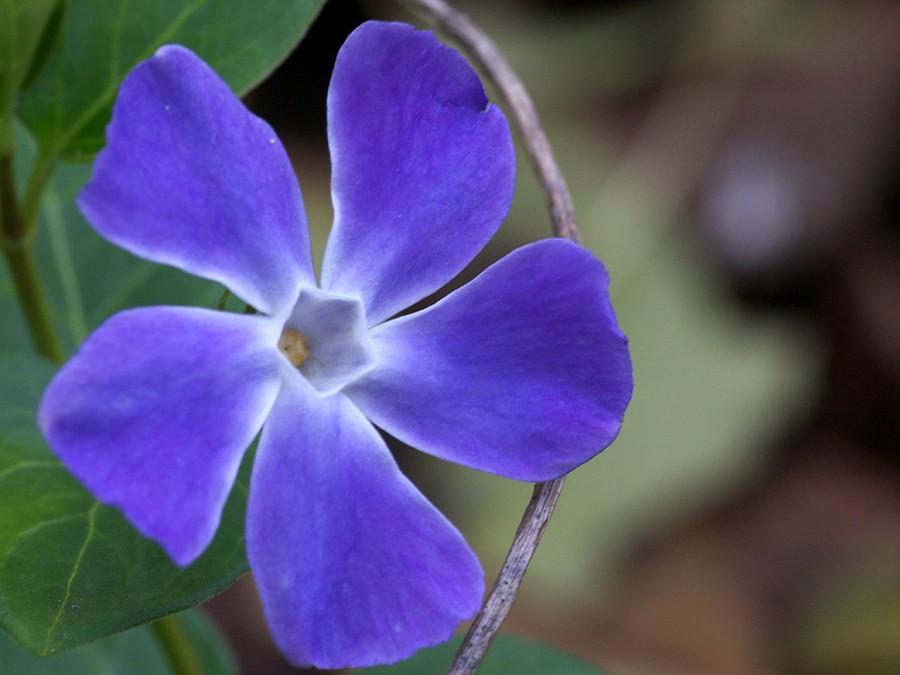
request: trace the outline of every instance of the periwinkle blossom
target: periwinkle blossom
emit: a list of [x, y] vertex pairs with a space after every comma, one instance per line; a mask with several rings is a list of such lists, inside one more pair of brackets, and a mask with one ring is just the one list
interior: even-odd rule
[[377, 428], [435, 456], [510, 478], [536, 482], [559, 477], [597, 454], [615, 438], [633, 387], [629, 355], [608, 298], [606, 272], [590, 252], [560, 239], [542, 241], [517, 249], [469, 283], [422, 311], [392, 319], [460, 273], [495, 232], [508, 211], [514, 183], [514, 154], [506, 118], [487, 99], [476, 74], [458, 53], [408, 25], [368, 22], [352, 33], [338, 55], [327, 99], [335, 220], [316, 285], [301, 195], [289, 159], [270, 127], [248, 111], [209, 67], [184, 47], [166, 46], [133, 70], [122, 85], [92, 179], [79, 196], [81, 212], [103, 237], [145, 259], [170, 265], [223, 284], [258, 312], [251, 315], [188, 307], [148, 307], [122, 311], [97, 329], [48, 387], [40, 407], [39, 422], [56, 454], [99, 500], [118, 507], [142, 534], [159, 542], [176, 564], [190, 565], [210, 544], [245, 450], [261, 429], [250, 485], [246, 526], [246, 549], [275, 641], [292, 663], [327, 668], [370, 665], [403, 659], [419, 648], [443, 641], [479, 607], [485, 585], [479, 562], [460, 534], [400, 472]]

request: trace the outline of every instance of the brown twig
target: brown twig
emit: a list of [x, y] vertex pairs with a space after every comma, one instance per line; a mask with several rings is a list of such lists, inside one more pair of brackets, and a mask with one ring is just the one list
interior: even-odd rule
[[[571, 197], [542, 128], [535, 108], [525, 88], [497, 47], [467, 16], [441, 0], [397, 0], [458, 42], [504, 98], [545, 195], [551, 219], [551, 226], [555, 235], [580, 244], [580, 238]], [[515, 601], [522, 580], [556, 505], [564, 484], [564, 476], [555, 480], [536, 484], [532, 498], [523, 516], [509, 552], [499, 575], [483, 606], [473, 621], [446, 675], [470, 675], [476, 672], [493, 640]]]
[[514, 603], [527, 568], [548, 524], [563, 488], [565, 476], [554, 480], [536, 484], [532, 497], [524, 513], [512, 545], [501, 570], [484, 604], [472, 623], [446, 675], [470, 675], [476, 672], [493, 640]]

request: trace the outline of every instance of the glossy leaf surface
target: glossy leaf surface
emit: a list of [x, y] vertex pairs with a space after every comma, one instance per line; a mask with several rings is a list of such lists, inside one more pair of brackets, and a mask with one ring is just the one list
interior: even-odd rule
[[42, 655], [84, 644], [202, 602], [233, 582], [246, 570], [243, 535], [246, 476], [241, 476], [226, 508], [217, 537], [206, 553], [192, 567], [177, 568], [157, 544], [142, 537], [116, 510], [99, 504], [60, 464], [41, 438], [33, 422], [38, 397], [54, 369], [41, 360], [20, 358], [0, 361], [0, 400], [4, 400], [0, 424], [0, 625], [30, 650]]
[[26, 87], [20, 100], [19, 114], [38, 139], [43, 156], [86, 160], [103, 145], [103, 132], [119, 84], [127, 72], [140, 61], [149, 57], [162, 44], [182, 44], [194, 50], [239, 93], [244, 93], [273, 69], [299, 40], [317, 14], [325, 0], [300, 0], [288, 3], [278, 0], [212, 0], [133, 2], [126, 0], [78, 0], [67, 3], [56, 46], [40, 75]]

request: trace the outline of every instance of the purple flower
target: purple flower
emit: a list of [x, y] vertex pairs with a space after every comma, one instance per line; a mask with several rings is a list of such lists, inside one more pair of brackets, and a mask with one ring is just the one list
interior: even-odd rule
[[605, 269], [589, 252], [561, 239], [523, 246], [430, 308], [399, 318], [390, 318], [440, 288], [474, 258], [507, 214], [514, 183], [514, 156], [508, 125], [460, 54], [406, 25], [369, 22], [352, 33], [338, 55], [327, 100], [335, 219], [317, 286], [301, 197], [288, 157], [269, 126], [249, 112], [204, 62], [183, 47], [165, 46], [125, 78], [92, 180], [80, 194], [79, 207], [100, 235], [141, 257], [223, 283], [259, 313], [235, 314], [198, 308], [152, 307], [121, 311], [96, 330], [47, 388], [39, 413], [40, 426], [60, 459], [101, 501], [119, 507], [139, 531], [160, 543], [178, 565], [188, 565], [209, 546], [246, 447], [262, 429], [251, 480], [246, 527], [247, 550], [275, 640], [293, 664], [325, 667], [364, 666], [403, 659], [419, 648], [441, 642], [478, 609], [485, 585], [478, 561], [457, 530], [403, 477], [374, 425], [432, 455], [514, 479], [540, 481], [558, 477], [596, 455], [616, 437], [633, 386], [628, 351], [609, 302]]

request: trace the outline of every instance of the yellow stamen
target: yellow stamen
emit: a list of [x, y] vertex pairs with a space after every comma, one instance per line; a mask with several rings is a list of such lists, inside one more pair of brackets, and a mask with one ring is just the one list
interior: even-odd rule
[[278, 347], [293, 366], [298, 367], [302, 365], [309, 356], [309, 350], [306, 341], [306, 337], [297, 331], [289, 328], [285, 328], [278, 342]]

